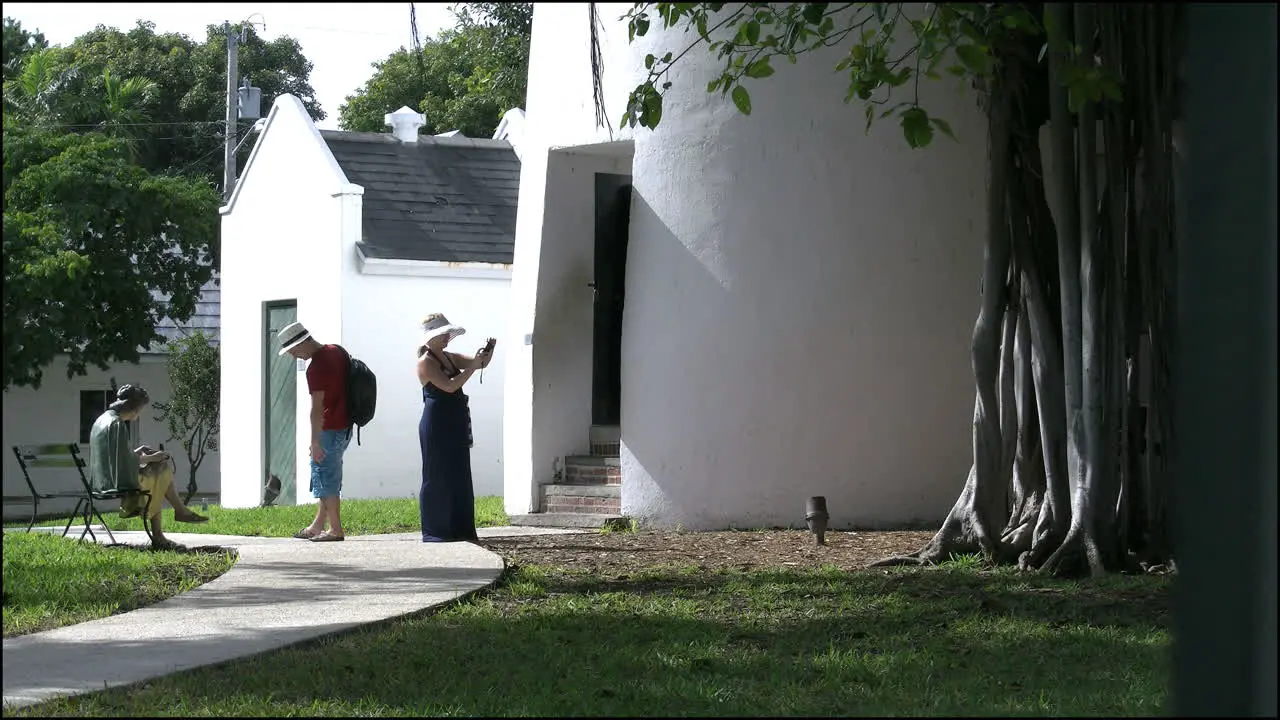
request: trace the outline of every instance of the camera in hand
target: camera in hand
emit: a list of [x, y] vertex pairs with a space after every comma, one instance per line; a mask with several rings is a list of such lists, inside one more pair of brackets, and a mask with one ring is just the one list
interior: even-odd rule
[[496, 346], [496, 338], [489, 338], [486, 344], [483, 349], [483, 352], [487, 354], [491, 354]]

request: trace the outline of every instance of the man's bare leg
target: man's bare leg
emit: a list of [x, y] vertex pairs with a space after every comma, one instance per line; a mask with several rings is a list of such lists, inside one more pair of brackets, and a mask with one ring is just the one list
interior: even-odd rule
[[340, 519], [340, 507], [341, 501], [340, 496], [336, 495], [325, 499], [329, 501], [328, 510], [328, 515], [329, 529], [330, 534], [338, 536], [345, 536], [345, 532]]
[[327, 498], [319, 498], [317, 505], [316, 515], [312, 523], [305, 529], [308, 533], [313, 535], [318, 534], [324, 530], [327, 517]]

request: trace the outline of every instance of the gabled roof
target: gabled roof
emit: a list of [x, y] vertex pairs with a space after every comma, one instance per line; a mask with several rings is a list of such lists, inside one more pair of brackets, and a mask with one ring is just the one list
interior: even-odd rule
[[420, 136], [417, 143], [402, 143], [387, 134], [321, 130], [321, 135], [348, 181], [364, 187], [362, 239], [357, 245], [364, 257], [449, 262], [510, 264], [514, 255], [516, 212], [521, 163], [507, 140]]
[[[248, 159], [240, 173], [231, 195], [219, 210], [219, 215], [226, 216], [234, 212], [245, 185], [244, 180], [252, 172], [267, 139], [274, 132], [286, 132], [289, 127], [299, 128], [310, 135], [317, 151], [323, 154], [323, 159], [331, 171], [334, 190], [338, 191], [346, 188], [349, 184], [320, 136], [320, 132], [299, 99], [291, 94], [283, 94], [277, 97], [266, 117], [259, 130], [250, 130], [259, 133]], [[283, 125], [286, 130], [276, 130]]]

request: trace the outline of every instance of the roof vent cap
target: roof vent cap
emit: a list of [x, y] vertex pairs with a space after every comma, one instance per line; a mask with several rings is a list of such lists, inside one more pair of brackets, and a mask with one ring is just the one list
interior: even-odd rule
[[393, 113], [385, 114], [384, 123], [392, 128], [392, 135], [402, 143], [418, 143], [418, 129], [425, 125], [425, 115], [414, 111], [406, 105]]

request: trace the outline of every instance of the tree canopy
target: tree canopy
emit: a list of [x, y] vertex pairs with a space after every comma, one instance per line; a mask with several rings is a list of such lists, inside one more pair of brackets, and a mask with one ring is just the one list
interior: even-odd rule
[[[154, 174], [132, 162], [129, 143], [98, 133], [71, 134], [4, 123], [4, 227], [3, 231], [4, 315], [4, 385], [40, 385], [44, 371], [57, 354], [68, 353], [70, 374], [83, 374], [89, 364], [104, 368], [113, 361], [137, 362], [140, 349], [163, 339], [155, 331], [156, 322], [166, 315], [182, 321], [192, 316], [201, 287], [211, 278], [216, 261], [218, 194], [209, 183], [197, 178]], [[167, 302], [155, 299], [153, 289], [169, 297]]]
[[376, 74], [340, 108], [340, 126], [347, 131], [385, 132], [384, 116], [405, 105], [424, 113], [427, 122], [419, 132], [433, 134], [456, 130], [469, 137], [491, 137], [505, 111], [523, 106], [526, 92], [529, 45], [532, 23], [532, 3], [465, 3], [452, 7], [457, 25], [423, 42], [420, 56], [402, 47], [385, 60], [374, 64]]
[[[4, 28], [4, 384], [39, 386], [53, 357], [67, 353], [69, 374], [83, 374], [90, 364], [104, 369], [111, 362], [136, 362], [141, 349], [163, 340], [154, 329], [163, 316], [181, 322], [191, 317], [201, 290], [217, 268], [219, 194], [214, 186], [222, 165], [226, 39], [220, 27], [211, 26], [203, 43], [177, 33], [157, 33], [153, 23], [142, 22], [127, 32], [100, 26], [65, 47], [48, 47], [41, 35], [6, 17]], [[247, 27], [239, 56], [240, 73], [262, 89], [266, 104], [283, 92], [298, 96], [315, 119], [324, 118], [308, 80], [312, 66], [292, 37], [265, 42]]]
[[[202, 43], [179, 33], [157, 33], [154, 23], [142, 21], [127, 32], [101, 25], [67, 45], [28, 53], [22, 70], [11, 79], [6, 73], [5, 114], [27, 107], [29, 114], [48, 126], [79, 130], [99, 128], [111, 120], [112, 107], [102, 100], [109, 94], [108, 78], [132, 79], [149, 89], [135, 94], [128, 103], [133, 115], [121, 124], [135, 140], [138, 162], [149, 170], [199, 174], [214, 178], [221, 178], [223, 123], [226, 89], [226, 38], [220, 26], [210, 26]], [[297, 41], [285, 35], [267, 43], [250, 26], [244, 28], [245, 40], [239, 47], [239, 73], [261, 89], [264, 109], [282, 93], [298, 96], [315, 120], [325, 119], [309, 81], [312, 63], [305, 58]]]
[[0, 60], [3, 64], [3, 80], [7, 82], [18, 74], [22, 62], [29, 53], [48, 47], [48, 43], [43, 34], [39, 32], [30, 32], [24, 29], [20, 22], [10, 17], [3, 17], [3, 56]]

